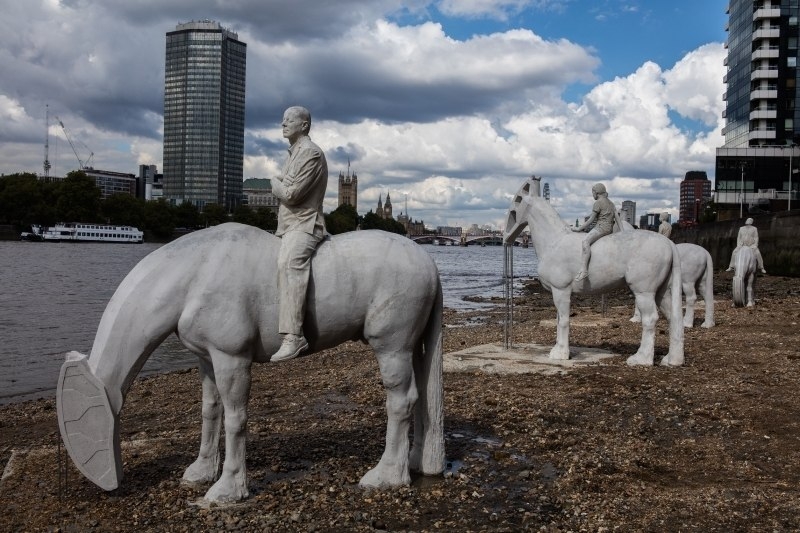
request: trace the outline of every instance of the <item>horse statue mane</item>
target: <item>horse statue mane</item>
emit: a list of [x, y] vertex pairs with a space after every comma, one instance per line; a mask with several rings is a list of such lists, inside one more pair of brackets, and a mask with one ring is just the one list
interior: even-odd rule
[[[204, 497], [211, 501], [236, 501], [249, 497], [245, 464], [246, 427], [251, 363], [265, 363], [282, 342], [278, 332], [277, 258], [281, 240], [255, 227], [228, 223], [186, 235], [155, 250], [139, 262], [122, 281], [105, 309], [89, 356], [71, 351], [62, 367], [58, 382], [57, 404], [60, 433], [71, 458], [83, 475], [107, 491], [117, 488], [123, 475], [119, 431], [119, 415], [132, 381], [154, 349], [173, 333], [198, 357], [203, 397], [201, 443], [197, 460], [183, 473], [184, 482], [211, 484]], [[335, 236], [321, 243], [313, 258], [304, 331], [312, 353], [351, 340], [365, 341], [374, 348], [387, 394], [386, 448], [378, 464], [362, 477], [360, 484], [366, 487], [391, 487], [410, 484], [410, 470], [434, 476], [444, 470], [442, 379], [442, 290], [437, 267], [428, 253], [407, 238], [372, 229]], [[220, 473], [219, 434], [224, 414], [225, 456]], [[409, 451], [408, 435], [412, 416], [415, 425], [413, 444]]]
[[572, 293], [585, 294], [601, 293], [627, 286], [635, 294], [637, 308], [642, 316], [642, 340], [638, 351], [627, 359], [627, 363], [633, 365], [652, 365], [654, 361], [654, 343], [655, 327], [659, 309], [670, 321], [670, 347], [667, 356], [662, 359], [661, 365], [683, 365], [684, 351], [681, 297], [681, 268], [679, 255], [674, 243], [664, 236], [654, 232], [634, 231], [620, 231], [601, 238], [594, 243], [587, 278], [581, 281], [574, 280], [580, 266], [582, 235], [571, 231], [552, 206], [540, 194], [540, 178], [534, 176], [524, 182], [512, 199], [506, 219], [504, 242], [511, 245], [525, 226], [530, 227], [531, 241], [538, 258], [538, 278], [543, 287], [551, 291], [557, 311], [557, 341], [550, 353], [552, 359], [569, 359], [569, 311]]

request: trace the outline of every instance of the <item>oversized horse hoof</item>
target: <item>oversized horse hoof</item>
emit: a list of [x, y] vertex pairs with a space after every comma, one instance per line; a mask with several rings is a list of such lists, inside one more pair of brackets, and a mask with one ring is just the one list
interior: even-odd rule
[[111, 408], [104, 385], [90, 370], [86, 356], [75, 352], [70, 352], [61, 369], [57, 386], [57, 414], [60, 431], [66, 450], [79, 470], [88, 479], [104, 490], [109, 491], [118, 488], [122, 475], [122, 465], [118, 429], [118, 420]]
[[209, 501], [213, 502], [230, 503], [237, 502], [249, 498], [249, 493], [245, 482], [240, 482], [236, 480], [236, 476], [224, 474], [219, 479], [206, 493], [204, 498]]
[[653, 366], [653, 356], [651, 355], [649, 356], [644, 354], [636, 353], [628, 358], [625, 363], [630, 366], [643, 366], [641, 365], [649, 366]]
[[198, 459], [186, 469], [182, 477], [182, 482], [187, 484], [196, 485], [202, 485], [214, 482], [217, 478], [219, 470], [217, 461]]
[[755, 306], [754, 302], [748, 302], [746, 307], [751, 308]]
[[694, 325], [692, 320], [692, 322], [685, 321], [683, 324], [683, 327], [688, 329], [693, 328]]
[[407, 467], [387, 467], [379, 463], [378, 465], [366, 473], [361, 479], [358, 485], [362, 488], [371, 489], [392, 488], [400, 486], [408, 486], [411, 482], [410, 474]]
[[564, 348], [559, 346], [554, 346], [551, 350], [549, 354], [549, 359], [560, 360], [570, 360], [570, 352], [568, 348]]
[[715, 322], [711, 321], [706, 321], [700, 326], [703, 328], [711, 328], [715, 326]]

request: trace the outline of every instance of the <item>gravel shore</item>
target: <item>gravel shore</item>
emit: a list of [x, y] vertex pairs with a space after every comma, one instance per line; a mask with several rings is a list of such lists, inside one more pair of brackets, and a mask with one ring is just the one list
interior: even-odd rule
[[[209, 507], [197, 504], [207, 488], [180, 485], [180, 476], [198, 453], [201, 391], [196, 369], [136, 380], [120, 417], [125, 477], [119, 490], [106, 493], [83, 478], [60, 451], [54, 399], [0, 406], [0, 467], [6, 467], [0, 487], [0, 531], [686, 531], [800, 531], [800, 278], [758, 277], [754, 309], [731, 308], [731, 274], [716, 274], [716, 328], [686, 330], [686, 365], [679, 368], [628, 368], [623, 360], [637, 350], [642, 329], [629, 321], [634, 300], [625, 292], [573, 300], [575, 318], [605, 317], [607, 327], [572, 327], [572, 345], [605, 349], [621, 355], [559, 375], [464, 372], [445, 374], [445, 422], [448, 469], [442, 478], [416, 478], [412, 486], [397, 490], [363, 491], [356, 486], [360, 477], [377, 462], [384, 448], [385, 396], [370, 347], [355, 343], [287, 363], [254, 366], [247, 453], [250, 499], [241, 504]], [[514, 342], [553, 345], [555, 310], [548, 294], [534, 281], [515, 303]], [[446, 310], [445, 352], [503, 340], [503, 309], [467, 313]], [[667, 322], [658, 324], [656, 357], [667, 352]], [[63, 463], [67, 478], [58, 476]]]

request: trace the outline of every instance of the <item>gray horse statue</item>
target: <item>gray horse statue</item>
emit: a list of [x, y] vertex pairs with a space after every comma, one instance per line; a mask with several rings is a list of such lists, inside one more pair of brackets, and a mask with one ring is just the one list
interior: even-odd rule
[[[71, 351], [62, 367], [57, 390], [58, 419], [62, 438], [74, 463], [86, 477], [105, 490], [115, 490], [123, 478], [118, 419], [131, 383], [153, 350], [174, 332], [189, 350], [198, 355], [203, 397], [201, 443], [197, 460], [184, 471], [184, 482], [213, 483], [204, 496], [209, 501], [234, 502], [249, 497], [245, 459], [251, 363], [265, 363], [280, 345], [276, 265], [280, 240], [267, 232], [242, 224], [228, 223], [186, 235], [152, 252], [138, 263], [124, 279], [104, 310], [89, 357]], [[366, 341], [374, 349], [386, 391], [387, 428], [385, 450], [378, 464], [360, 479], [363, 487], [391, 487], [410, 484], [410, 470], [436, 476], [444, 471], [442, 376], [442, 292], [437, 266], [423, 248], [403, 237], [375, 230], [348, 233], [325, 240], [314, 255], [304, 329], [312, 353], [352, 340]], [[220, 474], [219, 432], [224, 415], [225, 455]], [[409, 428], [413, 416], [413, 444], [409, 450]]]
[[581, 294], [601, 293], [627, 286], [633, 293], [642, 318], [642, 337], [640, 346], [636, 353], [627, 359], [628, 365], [653, 365], [655, 327], [658, 317], [657, 306], [669, 320], [670, 341], [668, 354], [660, 361], [662, 365], [678, 366], [684, 364], [684, 337], [682, 309], [680, 258], [675, 244], [667, 238], [655, 232], [635, 231], [620, 231], [601, 238], [593, 244], [587, 279], [575, 281], [576, 274], [581, 266], [581, 249], [583, 237], [571, 231], [552, 206], [540, 194], [540, 178], [534, 177], [527, 180], [514, 196], [509, 209], [504, 235], [504, 242], [511, 244], [526, 226], [530, 227], [531, 240], [538, 259], [538, 275], [540, 283], [551, 292], [557, 311], [557, 340], [550, 352], [551, 359], [569, 359], [569, 318], [572, 293]]
[[757, 268], [757, 263], [756, 252], [749, 246], [742, 246], [736, 254], [734, 261], [734, 276], [732, 282], [732, 298], [734, 307], [755, 307], [754, 292], [754, 284]]
[[[695, 311], [698, 293], [702, 296], [705, 306], [705, 315], [701, 327], [710, 328], [715, 326], [714, 311], [713, 272], [713, 260], [709, 252], [704, 248], [698, 245], [690, 243], [678, 243], [676, 246], [680, 256], [682, 280], [682, 288], [686, 303], [686, 308], [684, 314], [684, 326], [691, 329], [694, 325]], [[631, 320], [633, 322], [640, 322], [641, 318], [637, 307]]]

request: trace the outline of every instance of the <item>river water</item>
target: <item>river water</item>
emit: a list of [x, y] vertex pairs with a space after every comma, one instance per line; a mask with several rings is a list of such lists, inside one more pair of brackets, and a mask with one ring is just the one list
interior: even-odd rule
[[[66, 352], [73, 350], [89, 354], [101, 315], [117, 286], [138, 261], [161, 245], [153, 243], [130, 245], [99, 243], [40, 243], [0, 241], [0, 404], [54, 396], [58, 374]], [[467, 296], [502, 297], [503, 250], [502, 246], [470, 247], [421, 245], [431, 254], [440, 270], [445, 306], [459, 310], [473, 310], [488, 305], [464, 300]], [[170, 336], [156, 351], [146, 363], [140, 375], [186, 368], [196, 365], [196, 357], [185, 349], [175, 336]], [[514, 258], [515, 275], [523, 279], [535, 275], [536, 257], [532, 249], [516, 248]]]

